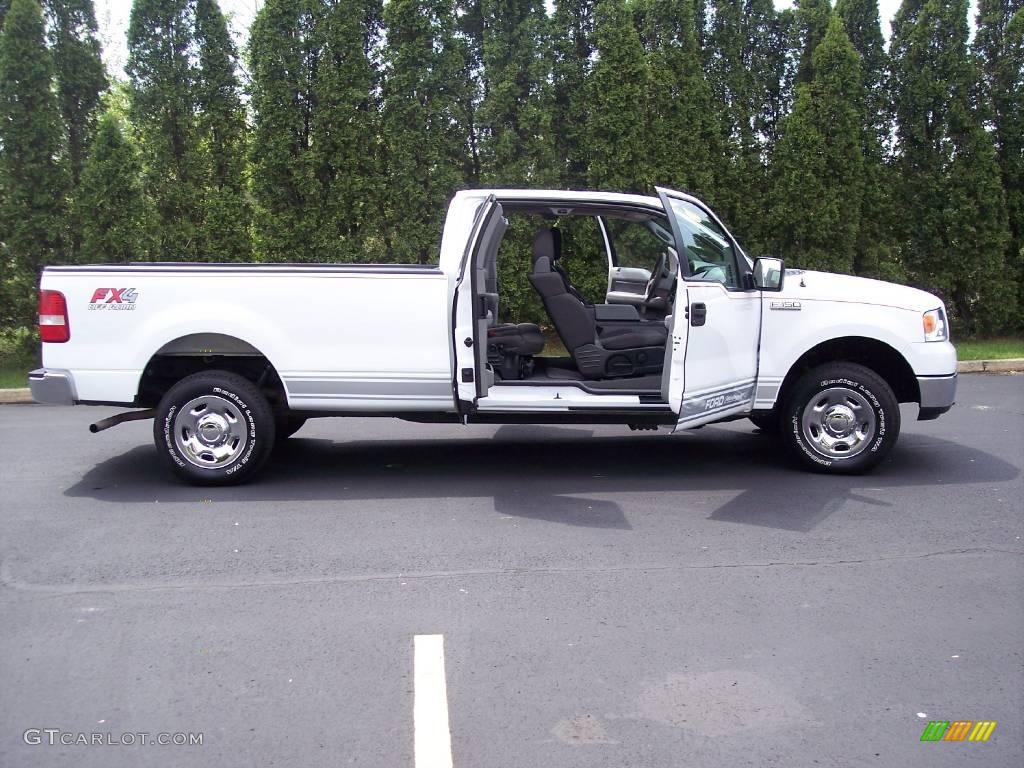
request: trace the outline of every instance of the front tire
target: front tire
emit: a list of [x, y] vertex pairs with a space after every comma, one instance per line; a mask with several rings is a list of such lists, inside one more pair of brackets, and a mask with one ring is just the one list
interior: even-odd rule
[[817, 471], [838, 474], [855, 474], [868, 471], [879, 463], [894, 446], [900, 430], [900, 413], [897, 399], [888, 384], [869, 368], [851, 363], [830, 363], [812, 369], [801, 377], [786, 400], [781, 417], [782, 435], [793, 456], [806, 467]]
[[271, 407], [257, 387], [245, 378], [230, 372], [214, 370], [194, 374], [183, 379], [170, 388], [159, 403], [154, 421], [154, 439], [161, 461], [178, 477], [193, 485], [212, 486], [240, 484], [254, 477], [269, 456], [275, 440], [275, 421]]

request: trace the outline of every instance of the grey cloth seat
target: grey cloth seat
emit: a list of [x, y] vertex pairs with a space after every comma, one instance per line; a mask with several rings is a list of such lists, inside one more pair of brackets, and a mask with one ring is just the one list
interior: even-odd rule
[[608, 349], [627, 349], [633, 347], [662, 346], [666, 343], [667, 335], [667, 329], [663, 324], [649, 323], [632, 324], [633, 327], [624, 327], [599, 328], [598, 335], [602, 345]]
[[560, 236], [556, 229], [541, 229], [534, 238], [533, 266], [529, 279], [541, 297], [547, 312], [580, 371], [587, 378], [619, 377], [660, 372], [663, 366], [664, 349], [667, 338], [667, 329], [662, 323], [628, 322], [605, 326], [597, 323], [595, 311], [572, 286], [567, 276], [557, 263], [560, 256]]
[[500, 351], [507, 353], [521, 355], [532, 355], [538, 353], [543, 349], [545, 342], [542, 332], [536, 324], [526, 323], [518, 324], [507, 323], [494, 326], [488, 329], [487, 334], [489, 347], [493, 346]]

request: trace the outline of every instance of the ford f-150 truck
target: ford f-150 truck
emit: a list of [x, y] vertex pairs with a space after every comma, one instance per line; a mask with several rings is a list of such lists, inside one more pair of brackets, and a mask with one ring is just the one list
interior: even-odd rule
[[[927, 292], [886, 282], [786, 268], [778, 258], [750, 259], [712, 210], [690, 195], [658, 187], [657, 196], [541, 190], [473, 190], [456, 193], [447, 212], [437, 265], [143, 263], [45, 268], [38, 307], [44, 366], [28, 376], [34, 399], [41, 403], [127, 406], [135, 409], [90, 425], [94, 433], [129, 419], [153, 418], [157, 454], [173, 473], [191, 483], [211, 485], [248, 481], [265, 464], [275, 441], [289, 437], [310, 417], [359, 415], [454, 423], [616, 423], [638, 428], [688, 429], [745, 417], [766, 432], [777, 432], [799, 462], [823, 472], [862, 472], [876, 465], [894, 445], [900, 429], [900, 403], [917, 403], [919, 420], [935, 418], [955, 403], [956, 359], [943, 302]], [[502, 262], [515, 238], [505, 238], [507, 228], [539, 220], [522, 278], [535, 291], [568, 355], [544, 355], [546, 338], [537, 324], [501, 322]], [[583, 296], [561, 261], [563, 232], [583, 221], [593, 242], [572, 242], [608, 264], [607, 290], [599, 303]]]

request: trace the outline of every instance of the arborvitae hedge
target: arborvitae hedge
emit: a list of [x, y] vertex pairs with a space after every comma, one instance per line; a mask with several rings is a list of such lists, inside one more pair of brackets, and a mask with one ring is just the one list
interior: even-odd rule
[[[540, 0], [266, 0], [251, 28], [243, 67], [217, 0], [134, 0], [128, 39], [127, 110], [114, 97], [98, 124], [106, 78], [99, 60], [92, 0], [0, 0], [0, 324], [31, 325], [38, 272], [47, 263], [149, 259], [335, 261], [434, 261], [447, 202], [456, 189], [476, 185], [648, 190], [655, 183], [689, 189], [712, 204], [752, 255], [782, 253], [789, 263], [906, 281], [942, 295], [952, 310], [957, 334], [1020, 331], [1024, 294], [1024, 0], [979, 0], [975, 42], [968, 44], [968, 0], [905, 0], [885, 43], [875, 0], [802, 0], [783, 12], [770, 0], [556, 0], [551, 15]], [[528, 285], [511, 279], [527, 267], [534, 221], [510, 229], [503, 313], [525, 320], [540, 311]], [[576, 281], [599, 295], [605, 268], [584, 227], [566, 227], [567, 261]]]

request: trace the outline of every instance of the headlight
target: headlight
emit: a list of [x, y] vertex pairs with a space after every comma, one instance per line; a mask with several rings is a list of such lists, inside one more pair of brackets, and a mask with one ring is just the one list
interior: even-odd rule
[[949, 337], [948, 326], [945, 313], [942, 307], [923, 313], [922, 319], [925, 341], [946, 341]]

